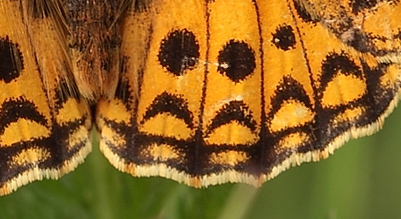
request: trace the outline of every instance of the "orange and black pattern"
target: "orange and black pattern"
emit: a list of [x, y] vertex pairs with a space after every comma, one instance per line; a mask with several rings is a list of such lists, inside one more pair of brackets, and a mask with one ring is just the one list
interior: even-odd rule
[[401, 23], [397, 17], [401, 14], [401, 7], [398, 0], [369, 1], [303, 0], [272, 1], [244, 0], [180, 0], [60, 1], [56, 4], [50, 1], [4, 0], [0, 4], [0, 98], [0, 166], [1, 194], [7, 194], [26, 183], [46, 177], [56, 178], [73, 169], [90, 150], [88, 133], [94, 122], [100, 134], [100, 148], [111, 163], [118, 169], [136, 176], [162, 176], [196, 187], [202, 187], [229, 182], [241, 182], [258, 186], [293, 165], [325, 158], [349, 139], [370, 134], [378, 130], [398, 101], [401, 88]]
[[[38, 53], [46, 47], [40, 47], [41, 43], [52, 43], [51, 26], [46, 25], [47, 19], [22, 19], [32, 14], [24, 14], [22, 8], [27, 6], [28, 0], [24, 4], [14, 1], [1, 1], [0, 6], [0, 113], [0, 194], [4, 195], [31, 181], [45, 178], [57, 178], [75, 168], [91, 150], [91, 146], [89, 138], [89, 130], [91, 126], [91, 116], [89, 107], [76, 91], [76, 85], [67, 81], [68, 79], [62, 76], [66, 70], [61, 61], [56, 58], [62, 52], [54, 45], [48, 48], [48, 53]], [[28, 27], [41, 26], [43, 32], [32, 33]]]
[[[348, 139], [371, 133], [377, 129], [388, 110], [392, 108], [400, 89], [400, 63], [395, 61], [399, 56], [401, 38], [398, 29], [382, 23], [388, 35], [379, 37], [369, 31], [371, 27], [362, 28], [356, 24], [362, 16], [365, 23], [383, 16], [394, 19], [401, 10], [395, 2], [366, 3], [353, 1], [348, 5], [339, 5], [334, 1], [315, 2], [301, 1], [228, 1], [220, 0], [201, 3], [197, 1], [186, 1], [179, 4], [171, 1], [153, 1], [147, 10], [135, 14], [129, 20], [133, 35], [127, 36], [134, 41], [122, 46], [127, 61], [116, 99], [106, 103], [101, 102], [98, 108], [99, 128], [102, 134], [101, 147], [109, 159], [117, 168], [137, 176], [160, 175], [197, 187], [227, 182], [246, 182], [257, 186], [292, 165], [307, 161], [325, 158]], [[127, 115], [111, 115], [117, 111], [127, 111]], [[139, 51], [138, 46], [146, 47]]]

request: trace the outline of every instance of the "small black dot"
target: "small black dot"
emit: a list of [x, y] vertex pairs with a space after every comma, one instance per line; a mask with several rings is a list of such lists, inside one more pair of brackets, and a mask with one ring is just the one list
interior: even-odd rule
[[20, 74], [24, 67], [23, 66], [23, 62], [22, 55], [19, 49], [18, 50], [18, 45], [13, 43], [7, 38], [0, 38], [0, 80], [1, 80], [7, 83], [11, 82], [14, 79], [19, 78]]
[[295, 35], [294, 35], [292, 27], [288, 25], [284, 25], [286, 26], [281, 26], [275, 30], [277, 31], [271, 35], [273, 35], [272, 43], [273, 42], [276, 46], [276, 47], [285, 51], [296, 48], [295, 47], [296, 42], [295, 39]]
[[221, 73], [224, 74], [236, 83], [244, 79], [254, 71], [256, 65], [255, 62], [255, 58], [254, 51], [244, 42], [239, 42], [231, 39], [224, 47], [219, 53], [218, 60], [219, 66], [217, 70]]
[[185, 72], [185, 70], [189, 70], [194, 69], [198, 62], [199, 56], [199, 45], [193, 33], [185, 29], [181, 30], [176, 30], [169, 33], [168, 36], [161, 41], [158, 57], [160, 64], [164, 67], [171, 73], [177, 76], [183, 75]]

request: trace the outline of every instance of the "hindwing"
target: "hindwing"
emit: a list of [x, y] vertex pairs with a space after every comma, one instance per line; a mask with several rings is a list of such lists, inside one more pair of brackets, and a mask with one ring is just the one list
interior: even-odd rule
[[155, 0], [146, 5], [146, 9], [129, 14], [125, 19], [122, 48], [124, 63], [123, 75], [115, 99], [100, 102], [97, 109], [97, 123], [101, 136], [100, 147], [112, 164], [121, 170], [136, 176], [161, 176], [173, 179], [191, 186], [200, 187], [228, 182], [244, 182], [258, 186], [293, 165], [325, 158], [349, 139], [373, 133], [381, 127], [383, 119], [396, 105], [400, 91], [400, 32], [401, 23], [396, 19], [401, 10], [397, 1], [377, 1], [371, 3], [359, 1], [311, 1], [299, 0], [277, 1], [201, 1], [197, 0], [181, 1]]
[[89, 134], [94, 119], [100, 135], [100, 148], [111, 163], [118, 169], [136, 176], [162, 176], [196, 187], [202, 187], [229, 182], [242, 182], [258, 186], [293, 165], [326, 158], [349, 139], [370, 134], [378, 130], [386, 117], [398, 102], [401, 84], [401, 8], [398, 0], [367, 1], [307, 0], [266, 1], [262, 0], [184, 0], [54, 1], [2, 0], [0, 7], [0, 195], [4, 195], [29, 182], [44, 178], [57, 178], [75, 168], [91, 150]]
[[68, 80], [70, 73], [63, 49], [60, 45], [55, 25], [54, 20], [46, 17], [41, 8], [31, 7], [31, 1], [12, 1], [6, 0], [0, 2], [0, 158], [0, 195], [8, 194], [17, 188], [30, 182], [44, 178], [57, 178], [73, 170], [91, 150], [91, 145], [88, 131], [91, 127], [91, 116], [89, 107], [86, 101], [79, 98], [79, 94], [75, 92], [76, 88], [73, 82]]

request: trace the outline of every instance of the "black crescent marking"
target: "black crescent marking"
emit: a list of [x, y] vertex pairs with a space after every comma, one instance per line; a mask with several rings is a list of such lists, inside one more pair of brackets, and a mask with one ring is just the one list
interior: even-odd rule
[[248, 106], [242, 101], [232, 101], [229, 103], [224, 105], [218, 112], [216, 116], [212, 119], [212, 123], [208, 126], [207, 130], [206, 135], [207, 136], [211, 133], [217, 128], [221, 126], [229, 123], [233, 121], [237, 121], [240, 124], [249, 128], [252, 132], [256, 130], [256, 126], [257, 126], [256, 122], [253, 118], [252, 113]]
[[182, 119], [186, 123], [189, 128], [193, 128], [193, 114], [189, 111], [187, 103], [183, 98], [176, 95], [171, 94], [164, 92], [156, 97], [145, 113], [143, 120], [142, 119], [141, 124], [144, 124], [149, 119], [154, 117], [159, 114], [168, 113], [177, 118]]
[[312, 105], [308, 96], [302, 85], [299, 82], [288, 76], [284, 76], [281, 83], [277, 86], [275, 93], [276, 93], [272, 99], [272, 109], [269, 115], [273, 115], [280, 109], [283, 102], [290, 99], [297, 100], [301, 102], [307, 107], [312, 110]]
[[328, 83], [339, 73], [346, 75], [346, 76], [353, 75], [363, 80], [362, 72], [360, 67], [356, 65], [354, 61], [352, 61], [346, 53], [340, 53], [342, 54], [335, 53], [331, 53], [327, 55], [325, 60], [323, 60], [322, 68], [321, 85], [322, 88], [327, 86]]
[[21, 98], [22, 99], [13, 100], [9, 100], [4, 102], [1, 107], [0, 116], [0, 133], [3, 133], [6, 128], [10, 123], [15, 122], [20, 118], [21, 118], [37, 122], [42, 125], [46, 126], [46, 120], [45, 116], [39, 113], [34, 103], [28, 101]]

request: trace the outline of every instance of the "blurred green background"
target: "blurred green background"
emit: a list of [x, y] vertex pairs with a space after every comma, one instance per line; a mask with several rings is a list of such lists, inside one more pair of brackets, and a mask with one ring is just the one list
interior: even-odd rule
[[96, 146], [84, 164], [80, 165], [76, 170], [57, 181], [47, 180], [32, 183], [21, 188], [11, 195], [0, 198], [0, 218], [167, 218], [329, 218], [401, 218], [401, 106], [387, 119], [383, 130], [373, 136], [351, 141], [328, 159], [317, 163], [305, 163], [299, 167], [292, 168], [281, 174], [258, 189], [245, 185], [227, 185], [215, 186], [200, 190], [192, 188], [161, 178], [135, 178], [114, 169], [100, 153]]

